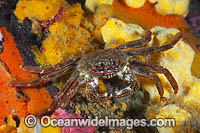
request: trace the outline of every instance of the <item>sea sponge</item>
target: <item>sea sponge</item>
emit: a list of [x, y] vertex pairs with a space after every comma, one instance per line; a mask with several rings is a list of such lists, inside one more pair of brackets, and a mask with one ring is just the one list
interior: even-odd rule
[[[159, 110], [158, 114], [156, 116], [157, 119], [164, 118], [162, 119], [167, 118], [171, 118], [175, 119], [175, 126], [179, 126], [179, 127], [177, 127], [176, 131], [181, 130], [179, 129], [183, 129], [183, 127], [180, 127], [180, 125], [184, 123], [181, 123], [185, 120], [190, 118], [191, 116], [189, 112], [183, 109], [182, 109], [176, 105], [170, 104], [172, 105], [168, 105]], [[175, 129], [171, 128], [158, 127], [158, 131], [163, 132], [173, 132], [174, 130]], [[172, 122], [171, 124], [173, 124]]]
[[107, 4], [103, 4], [97, 8], [95, 12], [92, 16], [92, 20], [93, 24], [97, 27], [100, 27], [104, 25], [109, 17], [113, 16], [113, 11], [112, 6], [111, 6]]
[[104, 26], [108, 19], [113, 16], [113, 9], [111, 5], [105, 4], [100, 5], [96, 10], [95, 13], [93, 13], [90, 19], [89, 19], [93, 25], [92, 33], [91, 33], [95, 40], [96, 41], [103, 44], [104, 43], [101, 33], [101, 27]]
[[86, 0], [85, 5], [85, 6], [89, 11], [94, 12], [95, 12], [95, 11], [97, 8], [98, 7], [102, 4], [105, 4], [112, 5], [112, 4], [114, 0]]
[[200, 78], [199, 63], [200, 65], [200, 52], [196, 52], [193, 62], [192, 67], [191, 71], [192, 69], [192, 74], [197, 77]]
[[[65, 23], [61, 22], [55, 22], [50, 28], [50, 33], [49, 37], [45, 40], [43, 42], [43, 53], [49, 65], [54, 65], [62, 61], [63, 60], [68, 59], [73, 56], [77, 56], [80, 55], [85, 52], [87, 52], [92, 49], [91, 48], [89, 41], [90, 41], [91, 37], [90, 33], [85, 29], [81, 27], [77, 28], [78, 29], [71, 27], [67, 26]], [[37, 57], [38, 61], [42, 63], [45, 61], [40, 61], [40, 57]], [[40, 54], [35, 54], [38, 55]]]
[[133, 24], [127, 24], [120, 20], [114, 18], [110, 18], [102, 28], [101, 27], [101, 31], [105, 44], [106, 42], [106, 47], [111, 48], [115, 47], [121, 44], [126, 42], [135, 40], [140, 39], [141, 39], [144, 32], [143, 28], [137, 25]]
[[148, 1], [152, 3], [156, 3], [155, 5], [156, 11], [160, 13], [161, 14], [165, 15], [168, 14], [172, 14], [181, 15], [185, 17], [188, 13], [189, 9], [189, 6], [190, 0], [150, 0]]
[[[196, 78], [191, 75], [191, 67], [195, 53], [192, 49], [188, 44], [181, 40], [172, 49], [159, 53], [152, 54], [152, 58], [151, 61], [157, 64], [167, 68], [172, 74], [175, 78], [179, 85], [179, 88], [178, 95], [180, 95], [184, 94], [184, 90], [189, 87], [191, 91], [191, 89], [195, 86], [190, 85], [194, 85], [194, 81], [196, 84]], [[152, 33], [157, 36], [153, 36], [152, 42], [151, 40], [152, 45], [163, 45], [167, 40], [175, 35], [180, 30], [173, 28], [168, 28], [160, 27], [159, 26], [151, 29]], [[158, 75], [161, 79], [163, 85], [166, 90], [165, 91], [164, 96], [168, 97], [170, 92], [171, 93], [172, 93], [172, 89], [169, 84], [165, 77], [162, 75]], [[145, 89], [149, 90], [152, 90], [152, 88], [157, 88], [153, 85], [152, 87], [150, 84], [144, 86]], [[150, 93], [152, 98], [155, 96], [155, 91], [149, 92], [151, 91], [148, 92]], [[187, 56], [185, 56], [185, 53], [187, 53]]]
[[146, 1], [147, 0], [124, 0], [125, 3], [130, 7], [135, 8], [139, 8], [143, 6]]
[[96, 12], [89, 17], [86, 18], [83, 16], [84, 12], [81, 8], [81, 4], [74, 4], [74, 5], [67, 7], [64, 13], [63, 18], [61, 21], [57, 21], [50, 25], [49, 30], [49, 35], [46, 40], [43, 41], [43, 46], [42, 44], [43, 49], [41, 53], [37, 48], [32, 49], [34, 52], [38, 61], [43, 65], [47, 64], [54, 65], [66, 59], [68, 59], [74, 56], [78, 56], [90, 51], [98, 47], [96, 44], [92, 45], [91, 44], [91, 43], [93, 39], [103, 43], [102, 38], [100, 31], [100, 29], [106, 22], [109, 17], [113, 15], [112, 7], [109, 5], [101, 5], [96, 11]]
[[53, 18], [58, 12], [60, 8], [65, 2], [65, 4], [67, 3], [63, 0], [31, 0], [20, 0], [17, 5], [15, 10], [14, 13], [20, 21], [22, 21], [26, 18], [36, 19], [40, 21], [45, 20], [49, 20]]
[[[161, 81], [164, 88], [164, 96], [169, 98], [168, 105], [169, 109], [159, 104], [155, 105], [150, 106], [147, 112], [147, 116], [151, 118], [157, 118], [162, 114], [162, 118], [166, 118], [170, 116], [170, 118], [176, 118], [177, 122], [176, 128], [169, 129], [167, 128], [160, 128], [159, 131], [170, 131], [172, 130], [176, 132], [177, 128], [186, 130], [188, 127], [183, 127], [181, 124], [185, 123], [191, 127], [197, 127], [199, 123], [193, 124], [192, 121], [196, 121], [200, 118], [197, 118], [198, 114], [197, 112], [200, 108], [200, 80], [191, 74], [191, 68], [195, 53], [192, 49], [187, 43], [181, 40], [171, 49], [160, 53], [152, 54], [152, 58], [151, 61], [168, 69], [172, 74], [176, 80], [179, 86], [179, 90], [177, 95], [173, 97], [173, 92], [171, 87], [166, 79], [163, 75], [159, 75]], [[161, 46], [164, 42], [175, 35], [180, 30], [173, 28], [155, 27], [151, 29], [151, 30], [154, 35], [153, 39], [152, 44]], [[154, 102], [158, 99], [159, 95], [156, 91], [156, 87], [155, 84], [144, 81], [142, 84], [143, 88], [149, 92], [151, 97]], [[183, 111], [184, 113], [179, 114], [180, 118], [177, 118], [178, 113]], [[154, 112], [155, 117], [151, 117], [150, 114]], [[185, 117], [187, 113], [189, 117]], [[169, 103], [177, 105], [175, 106]], [[151, 110], [154, 108], [154, 111]], [[187, 55], [184, 54], [187, 53]]]
[[51, 127], [43, 128], [42, 127], [41, 133], [62, 133], [62, 131], [60, 127], [55, 127], [49, 126]]
[[3, 133], [17, 133], [17, 131], [16, 127], [9, 125], [5, 124], [1, 126], [0, 127], [0, 132]]
[[81, 20], [83, 17], [84, 12], [81, 7], [81, 4], [74, 4], [67, 9], [66, 10], [64, 13], [63, 17], [64, 21], [64, 23], [68, 24], [72, 26], [77, 27], [80, 25]]
[[91, 33], [86, 29], [80, 26], [82, 19], [85, 19], [83, 15], [85, 13], [82, 9], [80, 4], [75, 4], [71, 6], [66, 6], [61, 20], [57, 21], [56, 20], [53, 24], [49, 25], [49, 34], [47, 38], [43, 41], [42, 46], [42, 51], [39, 51], [39, 49], [35, 47], [33, 47], [33, 51], [36, 56], [36, 60], [42, 65], [48, 64], [53, 65], [54, 65], [62, 61], [70, 58], [74, 56], [78, 56], [84, 54], [82, 53], [89, 52], [92, 48], [92, 46], [90, 42], [92, 40], [91, 37]]
[[127, 23], [133, 23], [141, 26], [146, 29], [150, 30], [152, 27], [159, 26], [168, 27], [168, 28], [172, 27], [177, 28], [184, 31], [188, 29], [189, 29], [189, 27], [186, 22], [184, 18], [182, 16], [174, 15], [163, 15], [157, 12], [155, 8], [150, 2], [146, 1], [144, 5], [140, 8], [127, 8], [127, 5], [124, 4], [120, 1], [122, 0], [114, 0], [112, 5], [114, 9], [114, 15], [116, 18], [121, 20]]
[[[10, 109], [15, 110], [15, 112], [20, 118], [24, 118], [27, 114], [33, 114], [47, 108], [51, 102], [51, 98], [48, 92], [44, 87], [37, 90], [36, 88], [29, 88], [23, 89], [23, 91], [28, 97], [29, 95], [30, 101], [28, 102], [23, 102], [18, 99], [16, 95], [16, 88], [14, 87], [9, 86], [8, 84], [16, 78], [21, 79], [26, 81], [30, 81], [32, 79], [37, 78], [37, 75], [33, 74], [23, 71], [20, 67], [20, 65], [24, 65], [23, 63], [23, 59], [20, 55], [19, 50], [18, 50], [14, 41], [14, 37], [4, 28], [0, 28], [0, 30], [4, 38], [4, 42], [3, 43], [4, 47], [4, 51], [0, 55], [0, 90], [1, 88], [0, 97], [0, 121], [1, 119], [0, 124], [1, 126], [4, 122], [3, 120], [10, 115]], [[39, 102], [41, 106], [34, 106], [38, 104]], [[20, 122], [23, 123], [23, 121]]]
[[[172, 14], [181, 15], [185, 17], [188, 13], [189, 9], [189, 4], [190, 0], [149, 0], [149, 2], [155, 4], [156, 11], [161, 14], [165, 15], [168, 14]], [[130, 7], [135, 8], [139, 8], [143, 6], [146, 1], [147, 0], [124, 0], [125, 3]]]
[[[154, 83], [148, 79], [141, 80], [141, 85], [150, 95], [151, 100], [156, 104], [151, 104], [147, 112], [147, 118], [175, 118], [177, 121], [177, 126], [179, 129], [183, 129], [182, 123], [185, 123], [192, 127], [191, 121], [198, 121], [198, 111], [200, 108], [200, 80], [191, 74], [191, 68], [193, 60], [195, 53], [191, 47], [182, 39], [173, 48], [163, 52], [155, 53], [151, 54], [151, 62], [158, 65], [162, 66], [168, 69], [176, 80], [179, 86], [178, 94], [174, 95], [173, 89], [168, 81], [164, 75], [158, 74], [163, 86], [164, 90], [164, 97], [168, 98], [167, 106], [165, 106], [166, 103], [160, 102], [159, 97], [160, 99], [155, 83]], [[134, 25], [130, 25], [133, 27], [125, 28], [129, 26], [128, 25], [119, 20], [115, 19], [110, 19], [101, 29], [103, 38], [109, 48], [111, 47], [115, 47], [116, 45], [115, 41], [119, 39], [125, 42], [141, 38], [144, 31], [141, 27]], [[158, 26], [151, 29], [152, 35], [152, 39], [149, 43], [149, 45], [156, 46], [160, 46], [164, 45], [169, 39], [173, 38], [176, 33], [181, 32], [175, 28], [167, 28]], [[171, 131], [171, 130], [175, 131], [175, 128], [159, 128], [159, 131]], [[193, 124], [197, 128], [198, 124]], [[136, 32], [138, 34], [132, 34]], [[184, 54], [187, 53], [187, 56]]]

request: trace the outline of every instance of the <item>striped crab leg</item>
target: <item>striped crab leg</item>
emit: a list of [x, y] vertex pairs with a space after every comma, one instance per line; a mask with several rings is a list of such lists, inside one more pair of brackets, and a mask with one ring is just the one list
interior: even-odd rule
[[134, 67], [146, 68], [148, 71], [152, 71], [158, 73], [164, 74], [166, 78], [167, 78], [171, 85], [173, 89], [175, 94], [177, 93], [179, 88], [177, 83], [173, 76], [172, 75], [169, 71], [168, 69], [164, 68], [161, 66], [160, 66], [146, 62], [138, 61], [135, 60], [131, 62]]
[[61, 108], [65, 108], [69, 102], [71, 98], [75, 95], [78, 90], [79, 87], [84, 83], [85, 83], [84, 77], [79, 77], [78, 71], [77, 73], [76, 71], [73, 75], [67, 82], [63, 88], [63, 89], [58, 92], [58, 93], [54, 98], [51, 104], [48, 109], [46, 109], [35, 114], [36, 116], [40, 117], [44, 115], [50, 115], [54, 113], [54, 111], [60, 107]]
[[74, 57], [74, 58], [61, 62], [53, 66], [44, 67], [32, 66], [21, 66], [21, 68], [25, 71], [38, 74], [45, 74], [60, 70], [65, 68], [66, 67], [67, 67], [74, 64], [79, 60], [80, 60], [80, 57]]
[[124, 81], [130, 84], [130, 85], [126, 87], [121, 90], [115, 90], [115, 93], [113, 97], [116, 98], [120, 98], [125, 96], [130, 95], [137, 91], [140, 87], [140, 85], [135, 74], [133, 73], [135, 72], [130, 71], [128, 72], [124, 72], [122, 76], [119, 72], [118, 75], [118, 77]]
[[124, 44], [117, 47], [117, 49], [122, 49], [133, 48], [137, 48], [145, 46], [150, 40], [151, 42], [151, 31], [145, 31], [144, 38], [137, 40], [128, 42]]
[[160, 78], [156, 75], [157, 74], [151, 71], [148, 71], [148, 69], [142, 68], [138, 68], [134, 67], [132, 70], [134, 73], [140, 76], [145, 77], [151, 80], [155, 83], [161, 99], [163, 99], [163, 96], [164, 92], [163, 87], [161, 83]]
[[29, 82], [27, 82], [22, 80], [16, 79], [18, 80], [11, 81], [9, 85], [13, 87], [34, 87], [43, 83], [45, 83], [51, 80], [53, 80], [59, 77], [64, 75], [70, 70], [74, 68], [75, 68], [76, 64], [74, 65], [68, 66], [60, 70], [47, 74], [43, 75], [40, 77], [36, 78]]
[[174, 47], [178, 41], [182, 38], [182, 33], [178, 32], [180, 33], [178, 33], [171, 39], [166, 42], [165, 43], [163, 46], [157, 46], [145, 48], [137, 49], [136, 50], [132, 49], [131, 50], [123, 51], [128, 55], [142, 55], [151, 53], [156, 52], [160, 52], [168, 50]]

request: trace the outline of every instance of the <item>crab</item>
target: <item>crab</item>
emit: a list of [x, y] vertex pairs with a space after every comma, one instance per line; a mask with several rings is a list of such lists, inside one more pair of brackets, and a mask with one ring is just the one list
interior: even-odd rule
[[[125, 43], [115, 48], [104, 49], [89, 53], [82, 56], [74, 57], [70, 59], [57, 64], [54, 66], [49, 66], [44, 68], [40, 67], [32, 66], [23, 66], [22, 68], [26, 71], [39, 74], [40, 76], [30, 82], [26, 82], [18, 80], [15, 80], [10, 83], [10, 86], [17, 87], [33, 87], [65, 75], [68, 71], [73, 70], [72, 74], [64, 86], [53, 99], [51, 104], [49, 108], [37, 113], [37, 115], [52, 114], [56, 109], [61, 108], [65, 108], [69, 103], [71, 99], [77, 92], [80, 87], [84, 84], [86, 85], [85, 90], [85, 95], [88, 100], [92, 102], [99, 102], [107, 100], [111, 98], [121, 98], [132, 94], [140, 88], [139, 82], [137, 78], [140, 76], [150, 79], [155, 83], [161, 99], [163, 98], [163, 93], [164, 93], [162, 85], [157, 73], [164, 74], [173, 88], [175, 95], [178, 91], [178, 85], [175, 79], [169, 71], [169, 70], [161, 66], [138, 60], [134, 56], [148, 54], [156, 52], [160, 52], [168, 50], [174, 47], [177, 42], [182, 38], [181, 32], [177, 33], [174, 37], [169, 40], [162, 46], [143, 47], [151, 40], [151, 31], [145, 31], [142, 39], [137, 40]], [[97, 88], [99, 80], [104, 79], [110, 79], [116, 77], [125, 82], [129, 85], [120, 89], [115, 89], [108, 92], [100, 93]]]

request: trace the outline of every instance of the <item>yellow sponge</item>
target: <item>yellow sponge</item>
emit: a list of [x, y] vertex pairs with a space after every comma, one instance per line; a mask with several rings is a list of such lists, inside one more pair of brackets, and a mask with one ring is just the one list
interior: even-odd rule
[[94, 10], [98, 9], [96, 8], [103, 4], [105, 4], [112, 5], [113, 1], [114, 0], [86, 0], [85, 5], [85, 6], [89, 11], [94, 12], [96, 11]]
[[[164, 105], [167, 103], [160, 102], [159, 97], [160, 99], [155, 83], [154, 83], [148, 79], [141, 81], [142, 88], [148, 91], [151, 99], [155, 104], [150, 105], [147, 111], [147, 118], [175, 118], [177, 126], [176, 128], [159, 128], [159, 132], [176, 132], [178, 128], [178, 130], [186, 130], [186, 128], [181, 125], [185, 122], [189, 125], [192, 123], [187, 120], [198, 120], [198, 112], [200, 108], [200, 80], [191, 74], [191, 68], [193, 60], [195, 53], [191, 47], [187, 43], [182, 40], [180, 40], [173, 48], [163, 52], [151, 54], [151, 63], [156, 64], [168, 69], [176, 80], [179, 86], [178, 94], [174, 95], [173, 89], [170, 84], [166, 78], [163, 74], [158, 74], [163, 86], [164, 92], [164, 97], [169, 98], [168, 105]], [[119, 20], [112, 18], [107, 21], [107, 23], [101, 28], [101, 32], [104, 40], [107, 44], [107, 47], [110, 48], [115, 47], [125, 42], [134, 40], [142, 38], [144, 31], [140, 26], [130, 24], [126, 24]], [[161, 27], [158, 26], [151, 29], [152, 35], [151, 40], [148, 45], [156, 46], [160, 46], [165, 45], [165, 42], [170, 39], [173, 38], [176, 33], [180, 32], [178, 29]]]
[[200, 66], [199, 68], [200, 60], [200, 52], [196, 52], [192, 66], [192, 74], [197, 77], [200, 78], [200, 72], [199, 70]]
[[66, 2], [63, 0], [19, 0], [18, 5], [17, 3], [16, 10], [15, 9], [14, 13], [20, 21], [22, 21], [26, 18], [28, 17], [32, 19], [36, 19], [41, 21], [43, 20], [47, 20], [51, 19], [57, 14], [59, 10], [61, 5]]
[[62, 133], [61, 128], [57, 127], [55, 127], [49, 126], [51, 127], [43, 128], [42, 127], [41, 133], [61, 133], [61, 131]]
[[[154, 62], [168, 69], [172, 74], [175, 78], [179, 85], [179, 90], [178, 95], [182, 95], [185, 87], [189, 87], [192, 88], [192, 83], [193, 85], [194, 78], [191, 74], [191, 67], [195, 53], [192, 49], [188, 44], [181, 40], [171, 49], [164, 52], [153, 54], [152, 55], [152, 62]], [[180, 30], [173, 28], [167, 28], [169, 29], [162, 27], [155, 27], [151, 29], [151, 30], [153, 34], [154, 35], [151, 43], [155, 45], [155, 44], [159, 45], [163, 45], [164, 42], [175, 35]], [[164, 96], [169, 96], [169, 94], [173, 93], [172, 89], [170, 85], [166, 79], [164, 75], [160, 75], [161, 80], [165, 89]], [[148, 90], [151, 95], [152, 98], [156, 95], [154, 90], [151, 88], [155, 88], [156, 91], [156, 87], [153, 83], [152, 86], [150, 84], [146, 85], [144, 83], [144, 88]], [[187, 56], [185, 56], [185, 53], [187, 53]]]
[[[183, 127], [179, 125], [183, 124], [183, 122], [191, 117], [190, 113], [183, 109], [182, 109], [176, 105], [170, 104], [172, 105], [168, 105], [160, 109], [159, 112], [156, 117], [158, 119], [163, 118], [161, 119], [168, 118], [173, 118], [175, 121], [174, 126], [177, 126], [174, 128], [158, 127], [158, 131], [161, 132], [176, 132], [181, 130], [182, 128], [183, 130]], [[171, 125], [174, 123], [170, 123]], [[166, 122], [165, 124], [167, 124]]]
[[[163, 107], [155, 109], [154, 105], [151, 105], [150, 108], [153, 108], [156, 110], [155, 112], [151, 110], [147, 111], [148, 115], [154, 113], [157, 118], [161, 116], [164, 118], [170, 117], [171, 118], [175, 118], [177, 121], [177, 128], [160, 128], [159, 129], [160, 132], [168, 131], [169, 132], [173, 131], [174, 133], [179, 127], [179, 131], [181, 129], [185, 129], [180, 122], [186, 122], [189, 126], [191, 122], [187, 122], [191, 115], [192, 120], [200, 119], [196, 117], [198, 112], [200, 108], [200, 80], [191, 74], [191, 68], [193, 60], [195, 53], [191, 47], [186, 43], [181, 39], [173, 48], [167, 51], [155, 54], [152, 54], [152, 58], [151, 61], [155, 63], [168, 69], [172, 74], [176, 80], [179, 86], [179, 90], [176, 96], [173, 95], [173, 89], [169, 83], [163, 75], [159, 75], [164, 89], [164, 96], [170, 98], [168, 107]], [[178, 29], [170, 28], [159, 27], [155, 27], [151, 29], [153, 36], [154, 34], [152, 43], [161, 46], [167, 40], [180, 31]], [[156, 90], [155, 84], [151, 82], [152, 83], [143, 82], [143, 88], [147, 90], [150, 94], [152, 100], [156, 100], [159, 96]], [[171, 105], [170, 103], [171, 99], [173, 101]], [[155, 113], [158, 111], [160, 113]], [[178, 105], [176, 106], [172, 104]]]
[[77, 28], [73, 28], [66, 25], [62, 22], [55, 22], [50, 28], [50, 33], [49, 37], [45, 40], [43, 42], [43, 47], [44, 51], [43, 53], [47, 60], [48, 60], [49, 64], [54, 65], [58, 63], [63, 60], [68, 59], [73, 56], [77, 56], [80, 55], [85, 52], [88, 52], [91, 48], [89, 44], [89, 40], [91, 39], [91, 36], [89, 32], [85, 29], [81, 27]]
[[181, 15], [185, 17], [187, 15], [189, 8], [189, 4], [190, 0], [149, 0], [149, 2], [154, 3], [158, 2], [157, 3], [155, 6], [156, 10], [156, 11], [160, 13], [161, 14], [165, 15], [166, 14], [172, 14]]
[[116, 46], [121, 44], [122, 43], [139, 39], [141, 39], [144, 32], [144, 31], [140, 26], [133, 24], [127, 24], [120, 20], [114, 18], [110, 18], [106, 23], [101, 29], [101, 31], [104, 41], [107, 45], [105, 45], [109, 48], [116, 47]]
[[67, 9], [64, 13], [64, 14], [63, 18], [65, 23], [75, 27], [78, 27], [80, 23], [82, 18], [83, 18], [84, 11], [82, 9], [81, 4], [75, 4], [73, 5]]
[[139, 8], [143, 6], [146, 0], [124, 0], [125, 3], [129, 6], [133, 8]]

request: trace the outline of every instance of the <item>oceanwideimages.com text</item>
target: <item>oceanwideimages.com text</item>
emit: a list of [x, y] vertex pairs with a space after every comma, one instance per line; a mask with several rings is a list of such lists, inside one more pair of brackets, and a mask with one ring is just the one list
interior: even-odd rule
[[[174, 127], [176, 126], [176, 122], [175, 119], [170, 118], [166, 119], [149, 119], [151, 120], [143, 119], [112, 119], [108, 117], [110, 116], [105, 116], [105, 118], [104, 119], [100, 119], [97, 116], [93, 119], [72, 118], [67, 118], [63, 119], [63, 118], [58, 119], [54, 118], [50, 118], [49, 116], [43, 116], [40, 120], [40, 122], [41, 126], [46, 127], [52, 126], [53, 127], [111, 127], [115, 128], [116, 127], [125, 127], [128, 129], [132, 129], [135, 127], [151, 127], [149, 126], [156, 127]], [[37, 120], [34, 115], [27, 115], [25, 119], [25, 125], [29, 127], [33, 127], [37, 124]]]

